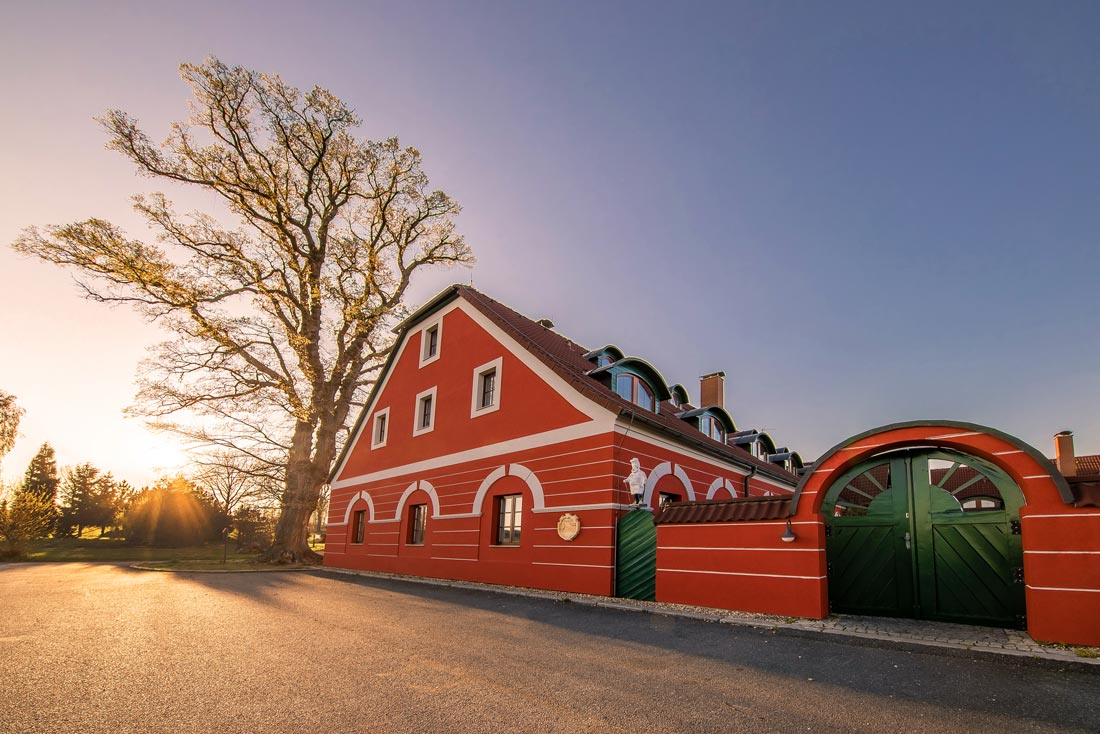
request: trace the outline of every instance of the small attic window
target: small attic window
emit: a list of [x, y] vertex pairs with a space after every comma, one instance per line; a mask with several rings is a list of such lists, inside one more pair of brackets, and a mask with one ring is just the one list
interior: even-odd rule
[[597, 367], [602, 367], [611, 365], [613, 361], [610, 355], [605, 353], [598, 356], [596, 360]]
[[763, 441], [759, 440], [750, 443], [752, 456], [762, 460], [767, 460], [768, 453], [765, 445]]

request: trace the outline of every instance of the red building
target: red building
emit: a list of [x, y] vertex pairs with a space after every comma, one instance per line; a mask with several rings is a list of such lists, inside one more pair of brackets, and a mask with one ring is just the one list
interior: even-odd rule
[[397, 345], [366, 405], [333, 475], [325, 564], [341, 568], [374, 570], [601, 594], [615, 593], [616, 526], [633, 501], [623, 481], [636, 457], [647, 477], [643, 504], [791, 494], [802, 459], [757, 431], [739, 431], [723, 405], [724, 375], [717, 372], [702, 378], [700, 406], [693, 405], [682, 385], [668, 385], [655, 367], [610, 345], [591, 351], [556, 333], [548, 322], [533, 321], [471, 288], [455, 284], [423, 306], [400, 326]]
[[[1058, 434], [1058, 466], [1029, 445], [995, 429], [954, 421], [918, 421], [885, 426], [847, 439], [804, 468], [800, 457], [759, 431], [738, 431], [724, 406], [724, 373], [703, 376], [698, 407], [681, 385], [668, 385], [654, 366], [611, 345], [591, 351], [471, 288], [453, 285], [401, 324], [397, 342], [333, 476], [325, 565], [684, 603], [820, 619], [832, 611], [1023, 627], [1039, 640], [1100, 645], [1100, 465], [1074, 459], [1070, 434]], [[634, 458], [645, 476], [640, 510], [624, 484]]]

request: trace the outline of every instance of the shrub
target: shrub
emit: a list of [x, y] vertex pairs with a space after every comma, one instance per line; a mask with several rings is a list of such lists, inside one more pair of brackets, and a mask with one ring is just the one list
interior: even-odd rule
[[240, 507], [234, 517], [233, 523], [237, 531], [237, 548], [244, 551], [261, 552], [270, 547], [273, 541], [275, 521], [256, 508], [248, 506]]
[[169, 486], [159, 486], [151, 489], [146, 489], [136, 495], [124, 517], [124, 532], [128, 541], [135, 544], [168, 547], [195, 545], [219, 538], [222, 529], [225, 525], [224, 516], [216, 507], [204, 501], [188, 488]]

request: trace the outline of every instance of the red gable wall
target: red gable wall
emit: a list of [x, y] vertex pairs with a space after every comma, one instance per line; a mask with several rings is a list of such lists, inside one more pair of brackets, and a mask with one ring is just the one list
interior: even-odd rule
[[[396, 361], [392, 366], [381, 393], [376, 399], [337, 481], [403, 465], [428, 458], [441, 456], [585, 422], [590, 419], [549, 386], [460, 307], [444, 315], [439, 359], [420, 368], [421, 330], [410, 332]], [[474, 418], [470, 415], [474, 369], [499, 357], [503, 358], [498, 384], [501, 409]], [[431, 432], [413, 437], [416, 394], [437, 385], [435, 425]], [[370, 445], [375, 412], [389, 408], [387, 446], [372, 450]]]

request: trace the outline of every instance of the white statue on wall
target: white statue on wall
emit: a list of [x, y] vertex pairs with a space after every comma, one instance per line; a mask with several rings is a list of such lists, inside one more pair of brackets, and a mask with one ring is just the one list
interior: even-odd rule
[[631, 473], [624, 480], [634, 499], [635, 506], [641, 506], [643, 500], [647, 478], [645, 473], [640, 469], [640, 461], [636, 458], [630, 459]]

